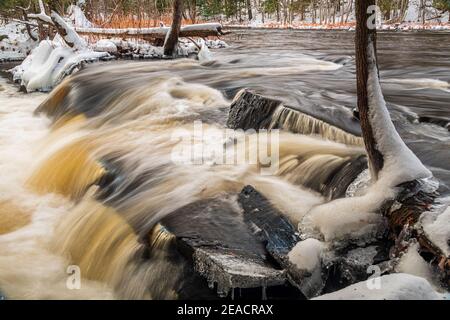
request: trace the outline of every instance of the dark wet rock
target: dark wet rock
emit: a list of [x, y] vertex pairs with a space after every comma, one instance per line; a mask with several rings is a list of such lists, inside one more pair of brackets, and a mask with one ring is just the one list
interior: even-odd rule
[[237, 93], [237, 94], [231, 105], [227, 122], [227, 127], [234, 129], [241, 129], [245, 130], [252, 129], [266, 129], [269, 127], [272, 116], [277, 107], [281, 104], [281, 101], [265, 97], [250, 90], [244, 89]]
[[350, 247], [331, 253], [322, 260], [324, 265], [323, 272], [325, 273], [326, 283], [322, 293], [329, 293], [343, 288], [355, 283], [366, 280], [376, 272], [382, 274], [388, 271], [389, 255], [389, 250], [390, 244], [380, 241], [366, 247]]
[[320, 293], [325, 283], [322, 276], [321, 267], [319, 266], [312, 272], [300, 269], [289, 261], [288, 255], [292, 248], [301, 240], [295, 228], [285, 216], [271, 205], [269, 201], [261, 194], [251, 186], [246, 186], [239, 195], [239, 202], [244, 211], [244, 218], [248, 225], [253, 229], [255, 233], [266, 245], [267, 250], [271, 256], [281, 267], [285, 269], [287, 278], [292, 285], [299, 289], [302, 294], [308, 298], [314, 297]]
[[322, 193], [325, 196], [330, 199], [336, 199], [344, 197], [349, 186], [358, 176], [362, 171], [368, 168], [367, 160], [366, 156], [360, 156], [356, 158], [352, 158], [347, 161], [341, 166], [336, 169], [336, 171], [329, 175], [328, 179], [323, 183], [318, 191]]
[[184, 256], [191, 260], [194, 270], [205, 279], [211, 289], [218, 293], [218, 297], [237, 298], [278, 298], [282, 297], [297, 298], [304, 298], [301, 294], [290, 286], [287, 280], [286, 273], [272, 257], [266, 248], [264, 241], [249, 228], [236, 201], [236, 196], [229, 195], [217, 198], [201, 200], [177, 210], [162, 220], [161, 223], [167, 231], [176, 236], [179, 250]]
[[[275, 111], [280, 105], [301, 115], [309, 117], [319, 121], [324, 122], [353, 136], [357, 137], [361, 137], [361, 128], [358, 120], [354, 118], [352, 112], [335, 108], [322, 112], [320, 108], [316, 109], [309, 107], [300, 105], [297, 101], [284, 100], [282, 97], [266, 95], [249, 89], [241, 89], [235, 96], [231, 105], [227, 125], [231, 129], [268, 129]], [[274, 128], [278, 128], [275, 124]]]
[[268, 200], [251, 186], [246, 186], [239, 195], [238, 200], [244, 211], [244, 219], [248, 225], [252, 228], [260, 239], [266, 243], [266, 247], [271, 256], [281, 264], [285, 264], [283, 262], [286, 258], [289, 252], [300, 239], [294, 227], [288, 219], [280, 212], [272, 206]]

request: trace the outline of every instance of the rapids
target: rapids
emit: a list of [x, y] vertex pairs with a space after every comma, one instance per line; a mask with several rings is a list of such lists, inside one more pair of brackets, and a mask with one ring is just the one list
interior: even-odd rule
[[[322, 190], [331, 176], [364, 155], [357, 123], [352, 117], [352, 109], [355, 105], [351, 33], [334, 32], [266, 31], [238, 31], [227, 39], [232, 47], [214, 51], [214, 60], [203, 64], [191, 59], [170, 61], [116, 62], [93, 65], [65, 80], [48, 95], [39, 93], [23, 94], [4, 79], [0, 80], [0, 289], [9, 298], [160, 298], [167, 299], [200, 297], [206, 290], [192, 285], [196, 277], [186, 260], [177, 253], [173, 238], [160, 223], [166, 220], [205, 233], [205, 237], [245, 243], [239, 231], [242, 219], [236, 197], [245, 185], [252, 185], [297, 225], [314, 208], [331, 200]], [[449, 153], [450, 135], [446, 127], [450, 120], [448, 83], [450, 79], [448, 50], [436, 45], [449, 46], [436, 34], [380, 34], [380, 61], [386, 96], [394, 122], [404, 139], [441, 181], [441, 192], [447, 192], [450, 181]], [[305, 107], [323, 119], [319, 124], [307, 117], [292, 116], [280, 107], [274, 121], [280, 121], [281, 127], [301, 134], [282, 131], [262, 149], [260, 142], [273, 135], [251, 131], [230, 133], [225, 127], [229, 105], [236, 92], [244, 86], [273, 95], [292, 105]], [[406, 57], [399, 57], [394, 45], [403, 42], [414, 47], [421, 41], [435, 51], [430, 64], [408, 47], [403, 52]], [[211, 203], [211, 213], [193, 223], [183, 216], [186, 208], [193, 208], [200, 203]], [[68, 268], [74, 265], [81, 270], [81, 290], [68, 290]], [[216, 202], [228, 205], [233, 216], [222, 215], [220, 210], [213, 210]]]

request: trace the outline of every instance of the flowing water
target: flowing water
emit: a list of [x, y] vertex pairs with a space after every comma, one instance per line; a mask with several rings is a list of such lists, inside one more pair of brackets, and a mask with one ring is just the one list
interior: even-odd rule
[[[259, 251], [245, 236], [245, 227], [236, 198], [244, 186], [252, 185], [297, 224], [313, 207], [330, 200], [322, 190], [330, 176], [363, 156], [364, 150], [355, 136], [361, 132], [351, 112], [356, 105], [352, 32], [327, 32], [236, 30], [227, 40], [231, 46], [225, 49], [213, 50], [214, 60], [202, 64], [194, 60], [129, 62], [123, 61], [92, 65], [64, 82], [49, 95], [37, 93], [24, 95], [4, 79], [0, 80], [0, 291], [12, 298], [158, 298], [201, 297], [194, 287], [195, 276], [186, 260], [177, 253], [174, 238], [160, 223], [189, 235], [201, 234], [204, 241]], [[380, 66], [384, 92], [394, 121], [404, 139], [441, 182], [441, 191], [446, 195], [450, 181], [450, 135], [448, 128], [450, 117], [450, 35], [427, 33], [382, 33], [379, 37]], [[231, 136], [224, 128], [231, 100], [240, 88], [250, 88], [278, 98], [295, 109], [305, 110], [323, 120], [320, 137], [280, 131], [277, 142], [278, 158], [273, 157], [272, 140], [267, 157], [277, 166], [268, 175], [265, 156], [260, 154], [255, 161], [248, 161], [258, 150], [258, 141], [265, 137], [263, 133], [237, 132]], [[284, 115], [285, 126], [292, 128], [313, 125], [303, 118]], [[81, 289], [70, 291], [71, 271], [81, 270]], [[219, 160], [216, 153], [199, 154], [194, 152], [206, 144], [215, 152], [226, 151]], [[191, 163], [175, 159], [183, 150], [194, 151]], [[194, 214], [200, 207], [209, 209], [200, 216]], [[203, 135], [195, 134], [200, 125]]]

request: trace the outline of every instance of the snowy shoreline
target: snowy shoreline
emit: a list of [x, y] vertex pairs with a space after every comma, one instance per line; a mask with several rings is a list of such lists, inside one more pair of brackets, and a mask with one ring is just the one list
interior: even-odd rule
[[[347, 25], [341, 26], [336, 26], [318, 25], [314, 26], [306, 25], [293, 26], [275, 25], [250, 25], [228, 24], [224, 24], [224, 27], [231, 29], [270, 30], [290, 30], [313, 31], [345, 31], [354, 32], [356, 27]], [[413, 24], [402, 24], [398, 26], [389, 24], [390, 25], [384, 25], [377, 29], [378, 32], [431, 32], [450, 33], [450, 24], [442, 25], [427, 25], [425, 26]]]

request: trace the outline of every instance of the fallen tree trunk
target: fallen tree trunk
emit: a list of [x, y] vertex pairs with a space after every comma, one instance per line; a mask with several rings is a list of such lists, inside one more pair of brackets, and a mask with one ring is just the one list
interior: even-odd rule
[[69, 47], [79, 50], [86, 49], [87, 45], [84, 39], [81, 38], [74, 29], [70, 26], [54, 11], [51, 14], [51, 19], [58, 32], [64, 40]]
[[[129, 28], [125, 29], [105, 28], [82, 28], [78, 27], [74, 30], [81, 35], [93, 35], [126, 38], [143, 38], [144, 40], [165, 39], [167, 34], [171, 28], [169, 27], [143, 28]], [[201, 37], [220, 36], [229, 33], [222, 30], [222, 25], [218, 23], [205, 23], [207, 24], [188, 25], [180, 28], [179, 37]]]

